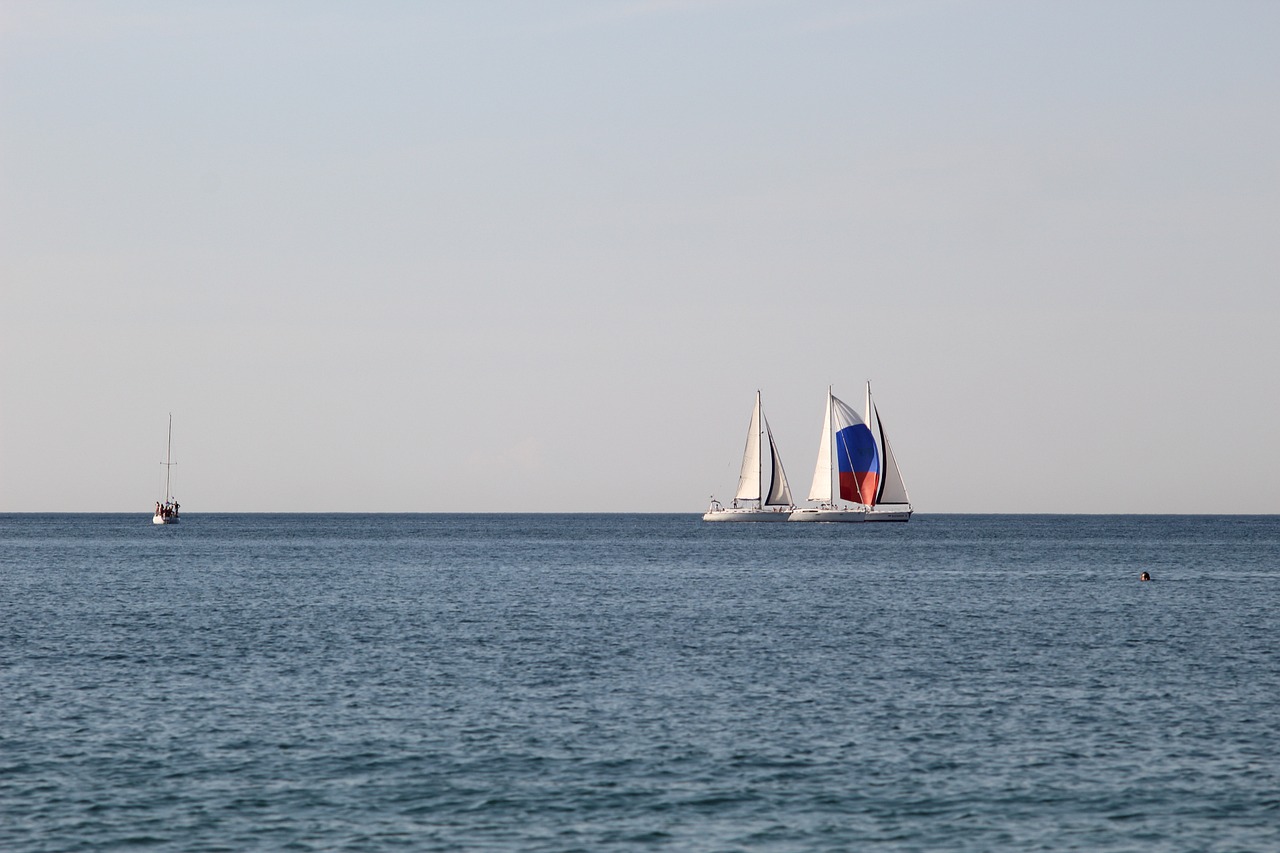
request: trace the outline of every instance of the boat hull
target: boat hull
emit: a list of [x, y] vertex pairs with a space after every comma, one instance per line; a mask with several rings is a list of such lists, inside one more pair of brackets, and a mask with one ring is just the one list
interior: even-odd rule
[[893, 510], [877, 508], [871, 509], [802, 509], [794, 511], [789, 517], [789, 521], [810, 522], [834, 522], [853, 523], [876, 522], [908, 522], [912, 514], [912, 509]]
[[868, 520], [866, 510], [811, 509], [801, 509], [790, 514], [788, 520], [796, 522], [831, 522], [860, 523]]
[[177, 524], [181, 520], [177, 517], [171, 517], [153, 516], [153, 524], [159, 525], [172, 524]]
[[709, 511], [703, 515], [702, 520], [706, 522], [786, 522], [792, 514], [785, 510], [735, 509]]

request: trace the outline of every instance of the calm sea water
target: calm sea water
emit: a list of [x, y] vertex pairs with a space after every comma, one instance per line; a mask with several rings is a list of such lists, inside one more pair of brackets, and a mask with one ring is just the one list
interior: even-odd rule
[[1280, 849], [1280, 517], [919, 516], [908, 525], [705, 525], [690, 515], [191, 515], [178, 527], [153, 527], [148, 515], [0, 516], [0, 849], [14, 851], [128, 850], [384, 850], [599, 851], [996, 850], [1255, 851]]

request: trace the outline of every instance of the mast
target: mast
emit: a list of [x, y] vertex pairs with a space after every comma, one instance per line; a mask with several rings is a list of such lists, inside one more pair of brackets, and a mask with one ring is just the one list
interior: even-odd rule
[[[884, 470], [883, 458], [879, 460], [880, 469], [875, 492], [871, 497], [869, 501], [864, 498], [862, 502], [869, 506], [874, 506], [879, 500], [879, 496], [883, 489], [884, 479]], [[873, 422], [872, 417], [871, 385], [868, 379], [866, 385], [864, 413], [864, 421], [870, 431]], [[877, 419], [875, 423], [876, 432], [880, 432], [880, 426]], [[872, 440], [875, 445], [875, 433], [873, 433]], [[858, 496], [863, 497], [860, 488]], [[883, 440], [880, 445], [883, 446]]]
[[[840, 447], [838, 421], [836, 417], [835, 406], [836, 399], [833, 394], [832, 388], [829, 384], [829, 411], [831, 412], [829, 428], [830, 438], [830, 464], [832, 480], [831, 493], [831, 503], [833, 507], [839, 508], [839, 502], [843, 497], [841, 488], [840, 469]], [[855, 489], [857, 484], [855, 479]]]
[[169, 418], [165, 467], [166, 469], [165, 503], [169, 503], [171, 499], [170, 494], [170, 476], [172, 464], [171, 459], [172, 418], [172, 414], [169, 412]]
[[866, 380], [866, 390], [864, 414], [864, 421], [870, 428], [873, 409], [872, 410], [871, 388], [870, 381]]
[[838, 461], [836, 457], [836, 432], [834, 428], [834, 411], [832, 386], [828, 385], [828, 398], [826, 406], [826, 422], [824, 426], [824, 433], [827, 437], [827, 447], [828, 461], [827, 465], [828, 485], [828, 502], [834, 506], [839, 492], [838, 473]]
[[764, 490], [764, 448], [760, 446], [760, 439], [764, 438], [764, 410], [760, 405], [760, 388], [755, 388], [755, 482], [759, 484], [755, 493], [755, 510], [764, 510], [764, 498], [769, 493]]

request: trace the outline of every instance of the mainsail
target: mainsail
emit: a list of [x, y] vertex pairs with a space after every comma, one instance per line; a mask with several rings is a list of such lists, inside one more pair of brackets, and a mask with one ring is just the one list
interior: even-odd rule
[[735, 498], [739, 500], [759, 500], [761, 496], [760, 477], [760, 428], [761, 412], [760, 393], [757, 392], [756, 403], [753, 409], [741, 469], [739, 483]]
[[832, 404], [833, 398], [829, 389], [820, 442], [814, 474], [808, 500], [823, 503], [829, 503], [832, 498], [831, 469], [831, 434]]

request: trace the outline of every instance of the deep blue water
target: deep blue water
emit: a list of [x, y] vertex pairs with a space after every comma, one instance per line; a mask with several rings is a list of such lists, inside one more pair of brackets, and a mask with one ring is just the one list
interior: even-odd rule
[[0, 849], [9, 851], [152, 850], [300, 850], [679, 851], [918, 850], [1262, 851], [1280, 847], [1280, 517], [919, 516], [907, 525], [704, 525], [692, 515], [191, 515], [178, 527], [153, 527], [148, 515], [0, 516]]

